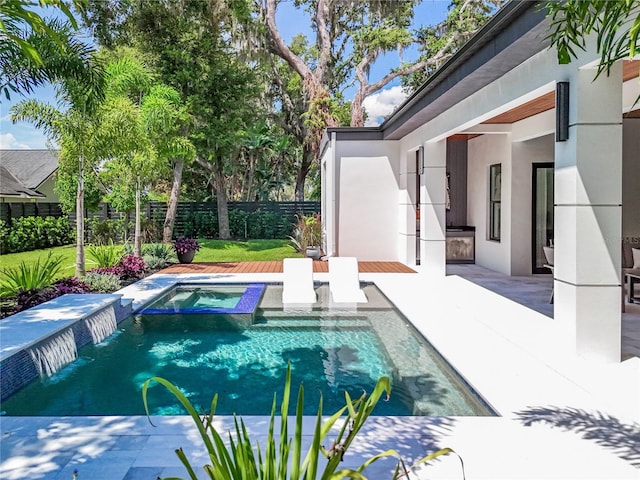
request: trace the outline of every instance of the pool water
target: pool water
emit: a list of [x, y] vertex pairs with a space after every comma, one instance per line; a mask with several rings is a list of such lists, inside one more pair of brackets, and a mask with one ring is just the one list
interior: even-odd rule
[[[214, 392], [219, 394], [217, 414], [265, 415], [270, 413], [274, 392], [281, 396], [287, 363], [291, 362], [293, 399], [301, 382], [305, 390], [305, 415], [315, 415], [321, 394], [326, 415], [344, 406], [344, 391], [357, 398], [364, 391], [371, 391], [379, 377], [385, 375], [392, 379], [392, 394], [389, 401], [378, 403], [374, 415], [485, 415], [491, 413], [440, 356], [410, 328], [406, 328], [406, 320], [395, 309], [388, 307], [339, 311], [319, 310], [304, 312], [265, 308], [259, 310], [253, 325], [245, 329], [227, 328], [225, 323], [205, 322], [197, 315], [175, 315], [171, 317], [152, 315], [138, 315], [122, 322], [118, 331], [102, 344], [85, 347], [78, 352], [79, 359], [51, 378], [34, 382], [2, 403], [2, 412], [9, 415], [144, 415], [140, 386], [151, 376], [161, 376], [176, 384], [198, 410], [208, 411]], [[157, 385], [148, 391], [152, 415], [184, 414], [182, 407], [163, 387]]]
[[158, 309], [162, 309], [166, 311], [183, 311], [187, 309], [207, 309], [212, 308], [231, 309], [235, 308], [243, 295], [245, 291], [246, 287], [242, 286], [198, 286], [180, 285], [174, 288], [147, 307], [146, 310]]

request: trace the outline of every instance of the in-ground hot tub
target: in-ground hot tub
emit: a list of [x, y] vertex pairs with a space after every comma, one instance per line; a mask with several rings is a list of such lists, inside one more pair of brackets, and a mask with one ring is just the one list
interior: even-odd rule
[[223, 323], [244, 328], [253, 323], [255, 312], [265, 289], [265, 284], [261, 283], [241, 284], [178, 284], [137, 313], [144, 315], [158, 315], [162, 316], [179, 314], [200, 316], [203, 322]]

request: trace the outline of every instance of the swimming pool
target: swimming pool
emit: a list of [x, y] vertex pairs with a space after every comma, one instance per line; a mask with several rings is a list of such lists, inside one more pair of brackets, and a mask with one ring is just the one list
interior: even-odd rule
[[[489, 415], [491, 411], [429, 344], [414, 331], [374, 285], [364, 286], [370, 303], [353, 308], [336, 308], [328, 303], [328, 287], [317, 288], [321, 309], [288, 311], [281, 306], [281, 286], [268, 284], [252, 325], [242, 329], [227, 327], [200, 315], [137, 315], [122, 322], [117, 333], [101, 344], [88, 346], [79, 350], [77, 360], [49, 379], [36, 381], [3, 402], [2, 412], [9, 415], [139, 415], [144, 413], [140, 392], [141, 384], [151, 376], [163, 376], [179, 386], [195, 405], [206, 412], [214, 393], [219, 392], [218, 414], [269, 414], [274, 393], [281, 393], [286, 363], [291, 361], [294, 387], [301, 382], [305, 385], [305, 414], [315, 415], [319, 396], [323, 396], [324, 410], [328, 414], [344, 404], [344, 390], [357, 397], [364, 390], [370, 390], [381, 375], [388, 375], [392, 381], [391, 401], [379, 403], [374, 415]], [[169, 415], [184, 413], [177, 402], [161, 388], [151, 388], [149, 397], [152, 414]]]

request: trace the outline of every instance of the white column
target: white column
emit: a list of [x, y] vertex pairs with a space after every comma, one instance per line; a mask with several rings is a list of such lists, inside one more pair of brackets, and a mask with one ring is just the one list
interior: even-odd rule
[[399, 208], [398, 216], [399, 220], [398, 224], [399, 232], [398, 258], [408, 265], [416, 265], [416, 150], [405, 153], [400, 163], [399, 188], [398, 208]]
[[554, 229], [555, 253], [554, 284], [555, 300], [554, 317], [568, 338], [568, 346], [578, 354], [611, 362], [619, 362], [621, 353], [621, 207], [622, 131], [621, 99], [622, 91], [622, 69], [620, 61], [608, 77], [604, 74], [594, 81], [595, 70], [585, 69], [574, 72], [570, 79], [569, 140], [555, 143], [555, 222]]
[[436, 142], [426, 143], [424, 153], [424, 170], [421, 177], [420, 227], [421, 235], [421, 270], [433, 278], [444, 277], [446, 273], [446, 222], [445, 209], [446, 187], [446, 139]]

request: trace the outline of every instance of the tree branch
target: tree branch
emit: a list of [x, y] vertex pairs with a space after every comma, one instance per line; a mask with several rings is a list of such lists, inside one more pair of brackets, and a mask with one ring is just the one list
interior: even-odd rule
[[327, 20], [329, 16], [329, 5], [327, 0], [318, 0], [315, 17], [317, 32], [319, 52], [318, 61], [315, 74], [317, 82], [324, 84], [325, 77], [328, 65], [331, 58], [331, 52], [332, 44], [329, 33], [327, 29]]
[[271, 42], [274, 52], [283, 59], [303, 78], [312, 75], [312, 73], [304, 61], [289, 48], [284, 41], [281, 36], [275, 21], [276, 5], [276, 0], [265, 0], [265, 19], [270, 37]]

